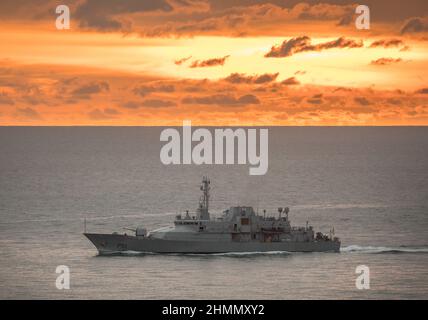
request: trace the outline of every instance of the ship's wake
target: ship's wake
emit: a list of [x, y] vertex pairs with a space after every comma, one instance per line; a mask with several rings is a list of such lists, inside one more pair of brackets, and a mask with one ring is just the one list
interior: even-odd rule
[[289, 255], [293, 253], [285, 251], [268, 251], [264, 252], [260, 251], [254, 252], [238, 252], [216, 253], [164, 253], [144, 252], [140, 252], [128, 250], [128, 251], [113, 252], [100, 254], [103, 256], [136, 256], [157, 255], [180, 256], [192, 256], [196, 257], [200, 256], [205, 257], [221, 256], [226, 257], [239, 257], [258, 256], [271, 255], [269, 256]]
[[428, 247], [405, 246], [394, 247], [374, 246], [366, 246], [352, 245], [341, 247], [340, 252], [343, 253], [371, 253], [375, 254], [392, 253], [428, 253]]
[[[142, 252], [127, 250], [129, 251], [124, 251], [112, 252], [100, 254], [100, 256], [147, 256], [156, 255], [179, 256], [202, 257], [246, 257], [269, 256], [288, 256], [294, 254], [307, 254], [307, 253], [280, 251], [273, 251], [239, 252], [215, 253], [164, 253]], [[414, 246], [384, 247], [386, 246], [371, 246], [349, 245], [350, 246], [345, 246], [340, 249], [340, 253], [346, 254], [347, 253], [381, 254], [422, 254], [428, 254], [428, 247]], [[333, 252], [318, 252], [322, 254]]]
[[236, 257], [254, 256], [275, 255], [289, 255], [293, 253], [286, 251], [268, 251], [264, 252], [259, 251], [255, 252], [233, 252], [223, 253], [219, 253], [211, 254], [217, 256]]

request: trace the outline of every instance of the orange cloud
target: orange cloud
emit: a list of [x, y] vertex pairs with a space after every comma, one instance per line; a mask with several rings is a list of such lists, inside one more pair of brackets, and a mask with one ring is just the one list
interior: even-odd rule
[[174, 61], [174, 64], [179, 65], [180, 65], [189, 60], [189, 58], [190, 60], [192, 56], [187, 57], [183, 58], [182, 58]]
[[[164, 17], [162, 24], [153, 25], [147, 25], [143, 23], [134, 22], [135, 26], [139, 26], [138, 32], [144, 36], [149, 37], [181, 36], [210, 35], [245, 36], [252, 35], [269, 35], [278, 34], [278, 28], [287, 26], [289, 29], [293, 24], [297, 25], [301, 21], [305, 21], [336, 22], [336, 24], [346, 21], [351, 22], [349, 18], [355, 9], [355, 5], [349, 4], [340, 5], [321, 3], [317, 4], [299, 3], [289, 7], [272, 4], [268, 1], [253, 5], [249, 5], [245, 2], [227, 5], [223, 8], [216, 10], [212, 8], [219, 5], [214, 2], [216, 6], [211, 5], [211, 9], [207, 11], [201, 11], [197, 14], [186, 15], [186, 19], [168, 19]], [[299, 30], [297, 26], [295, 30]]]
[[390, 39], [386, 40], [384, 39], [382, 40], [378, 40], [371, 43], [370, 48], [382, 47], [384, 48], [397, 47], [401, 47], [405, 45], [403, 41], [399, 39]]
[[291, 77], [289, 78], [288, 78], [282, 81], [281, 84], [286, 85], [299, 85], [300, 83], [297, 79], [296, 77]]
[[[244, 0], [226, 1], [204, 0], [146, 0], [142, 1], [128, 0], [119, 1], [115, 0], [69, 0], [64, 3], [70, 7], [72, 16], [72, 29], [82, 31], [135, 33], [145, 37], [174, 37], [206, 35], [236, 36], [234, 37], [269, 35], [285, 36], [299, 32], [330, 33], [332, 28], [338, 28], [349, 33], [357, 32], [353, 26], [356, 3], [352, 0], [319, 2], [313, 0], [299, 1], [274, 1], [268, 0], [252, 1]], [[367, 0], [366, 4], [376, 12], [376, 35], [380, 34], [380, 29], [386, 33], [409, 34], [427, 32], [427, 17], [417, 17], [422, 12], [427, 12], [428, 5], [425, 1], [407, 0], [406, 10], [402, 10], [402, 4], [399, 0], [385, 1]], [[52, 26], [55, 8], [59, 3], [55, 0], [37, 1], [22, 0], [14, 2], [0, 1], [0, 17], [2, 21], [41, 23]], [[397, 28], [396, 21], [402, 21], [402, 28]]]
[[205, 96], [191, 97], [185, 97], [182, 101], [182, 103], [187, 104], [192, 104], [213, 105], [211, 104], [222, 106], [247, 105], [248, 104], [259, 104], [260, 100], [255, 96], [251, 94], [244, 95], [237, 98], [232, 95], [228, 94], [216, 94], [214, 95]]
[[6, 92], [0, 92], [0, 105], [14, 105], [14, 101], [12, 100]]
[[418, 94], [428, 94], [428, 88], [422, 88], [418, 90], [415, 92]]
[[359, 48], [363, 46], [363, 42], [345, 38], [341, 37], [335, 40], [315, 45], [311, 44], [311, 39], [307, 36], [302, 36], [300, 37], [292, 38], [289, 40], [285, 40], [281, 45], [277, 46], [273, 46], [269, 52], [265, 54], [265, 57], [271, 58], [272, 57], [278, 58], [281, 57], [288, 57], [294, 54], [302, 52], [313, 51], [320, 51], [328, 49], [339, 48]]
[[428, 17], [415, 17], [408, 19], [404, 24], [400, 30], [401, 34], [424, 33], [428, 33]]
[[230, 55], [228, 55], [221, 58], [214, 58], [200, 61], [198, 60], [193, 61], [191, 65], [190, 64], [190, 68], [194, 68], [209, 67], [215, 66], [224, 65], [226, 59], [230, 57]]
[[379, 58], [379, 59], [371, 61], [371, 64], [374, 65], [387, 65], [400, 62], [403, 60], [400, 58], [395, 58], [397, 59], [391, 58]]
[[114, 119], [115, 116], [121, 114], [116, 109], [108, 108], [104, 108], [103, 110], [96, 108], [88, 113], [88, 115], [90, 119], [98, 121], [99, 120], [107, 120]]
[[244, 83], [249, 84], [249, 83], [258, 84], [266, 83], [270, 82], [275, 81], [279, 74], [279, 73], [270, 74], [254, 75], [249, 75], [237, 73], [233, 73], [228, 76], [228, 77], [224, 78], [225, 81], [236, 84]]
[[146, 107], [155, 108], [160, 108], [171, 107], [176, 106], [176, 103], [172, 101], [168, 100], [156, 99], [147, 99], [142, 102], [142, 106]]
[[86, 97], [92, 94], [101, 93], [99, 92], [105, 91], [109, 91], [109, 86], [107, 82], [103, 81], [102, 82], [98, 82], [86, 84], [79, 87], [75, 89], [71, 92], [72, 95], [76, 97]]
[[28, 107], [24, 108], [17, 108], [16, 111], [18, 115], [18, 118], [23, 118], [27, 119], [36, 120], [40, 119], [41, 117], [38, 111], [32, 108]]
[[134, 93], [139, 95], [143, 97], [151, 93], [158, 92], [172, 92], [176, 91], [174, 85], [169, 84], [165, 84], [159, 83], [161, 84], [149, 85], [143, 85], [135, 87], [133, 90]]
[[[72, 30], [58, 31], [54, 26], [56, 0], [40, 2], [21, 0], [0, 2], [0, 41], [3, 45], [0, 54], [0, 124], [5, 125], [180, 125], [183, 119], [191, 119], [195, 124], [214, 125], [405, 125], [428, 124], [427, 108], [428, 102], [425, 71], [428, 61], [426, 55], [425, 17], [414, 18], [428, 7], [428, 2], [409, 2], [405, 11], [395, 1], [367, 1], [376, 14], [371, 30], [357, 31], [353, 25], [355, 3], [349, 0], [320, 3], [316, 0], [275, 2], [264, 1], [164, 0], [158, 1], [70, 0]], [[357, 50], [332, 50], [343, 48], [361, 48]], [[287, 59], [264, 59], [268, 57], [287, 57]], [[323, 54], [302, 54], [319, 51]], [[400, 58], [391, 54], [400, 51]]]
[[[257, 75], [240, 74], [244, 82], [235, 83], [226, 81], [222, 78], [215, 80], [193, 79], [156, 78], [142, 75], [112, 73], [104, 70], [85, 70], [78, 72], [73, 68], [39, 65], [28, 66], [0, 64], [0, 67], [9, 68], [8, 74], [0, 76], [0, 99], [1, 113], [0, 122], [4, 125], [180, 125], [183, 119], [190, 119], [197, 125], [367, 125], [428, 124], [428, 88], [421, 88], [412, 91], [394, 90], [378, 90], [371, 88], [359, 88], [309, 85], [301, 84], [296, 87], [297, 79], [291, 77], [279, 82], [275, 80], [263, 82], [255, 81], [265, 74]], [[74, 99], [73, 91], [96, 84], [109, 89], [95, 90], [85, 89], [86, 99]], [[25, 97], [31, 91], [40, 93], [45, 102], [35, 105]], [[273, 79], [275, 75], [267, 78]]]

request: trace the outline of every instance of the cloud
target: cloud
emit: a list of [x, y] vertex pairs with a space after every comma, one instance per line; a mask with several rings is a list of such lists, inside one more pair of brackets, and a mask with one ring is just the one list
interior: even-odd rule
[[[58, 5], [58, 1], [52, 0], [13, 0], [15, 1], [7, 0], [2, 0], [0, 3], [0, 19], [10, 20], [15, 19], [22, 20], [31, 19], [36, 20], [47, 19], [51, 19], [57, 5]], [[72, 7], [72, 3], [66, 3]]]
[[114, 118], [114, 116], [120, 114], [117, 110], [108, 108], [106, 108], [103, 110], [96, 108], [88, 113], [89, 118], [93, 120], [108, 120]]
[[409, 19], [404, 23], [404, 24], [401, 29], [401, 34], [415, 33], [419, 33], [428, 32], [428, 17], [414, 17]]
[[356, 114], [371, 114], [376, 113], [377, 110], [373, 108], [365, 106], [352, 106], [346, 109], [346, 110]]
[[236, 84], [246, 83], [247, 84], [261, 84], [270, 82], [275, 81], [279, 74], [280, 73], [276, 73], [270, 74], [266, 73], [261, 75], [248, 75], [241, 73], [233, 73], [228, 76], [229, 77], [224, 78], [225, 81]]
[[3, 92], [0, 92], [0, 105], [14, 105], [14, 101], [9, 97], [7, 93]]
[[428, 88], [422, 88], [418, 90], [415, 92], [418, 94], [428, 94]]
[[336, 4], [318, 3], [314, 4], [302, 3], [297, 3], [294, 7], [290, 12], [291, 15], [296, 15], [298, 20], [325, 21], [337, 20], [336, 26], [346, 26], [351, 24], [353, 20], [355, 13], [355, 5], [343, 3], [344, 4]]
[[[173, 107], [177, 105], [174, 101], [161, 99], [147, 99], [140, 102], [130, 100], [124, 103], [118, 104], [123, 108], [134, 110], [143, 107], [156, 108]], [[152, 92], [158, 92], [171, 93], [175, 92], [175, 87], [172, 85], [167, 85], [161, 84], [154, 86], [141, 86], [133, 90], [134, 93], [143, 96], [143, 97]]]
[[148, 26], [165, 26], [166, 21], [173, 21], [180, 20], [188, 15], [191, 17], [193, 14], [206, 12], [209, 11], [209, 4], [204, 0], [82, 0], [78, 2], [74, 15], [79, 22], [79, 28], [97, 30], [103, 32], [121, 31], [126, 32], [142, 32]]
[[125, 29], [129, 29], [131, 22], [118, 16], [120, 15], [128, 15], [137, 13], [158, 11], [169, 12], [173, 10], [173, 7], [165, 0], [146, 0], [142, 1], [132, 0], [123, 0], [119, 1], [115, 0], [87, 0], [78, 6], [74, 15], [78, 19], [80, 20], [80, 27], [95, 29], [102, 31], [116, 31]]
[[99, 81], [101, 82], [97, 82], [86, 84], [77, 88], [72, 91], [72, 95], [79, 96], [90, 96], [88, 95], [99, 93], [103, 91], [109, 91], [110, 88], [108, 83], [104, 81]]
[[288, 78], [282, 81], [281, 84], [286, 85], [299, 85], [300, 83], [297, 79], [296, 77], [291, 77], [289, 78]]
[[390, 39], [388, 40], [378, 40], [371, 43], [370, 48], [382, 47], [384, 48], [397, 47], [401, 47], [405, 45], [403, 41], [399, 39]]
[[354, 16], [354, 14], [353, 12], [341, 18], [336, 25], [339, 26], [347, 26], [351, 24], [353, 20]]
[[17, 110], [18, 116], [24, 118], [32, 120], [33, 119], [40, 119], [41, 117], [38, 111], [32, 108], [28, 107], [26, 108], [17, 108]]
[[341, 19], [341, 21], [347, 18], [352, 17], [355, 11], [355, 7], [351, 4], [339, 5], [323, 3], [312, 4], [304, 3], [297, 3], [290, 12], [293, 15], [302, 20], [318, 20], [320, 21]]
[[[386, 103], [393, 105], [401, 105], [401, 103], [402, 103], [400, 99], [394, 98], [388, 98], [386, 101]], [[427, 91], [428, 93], [428, 90]]]
[[[16, 105], [5, 104], [0, 106], [2, 124], [10, 125], [48, 125], [52, 124], [71, 125], [109, 124], [114, 125], [177, 125], [181, 119], [190, 118], [200, 125], [345, 125], [409, 125], [414, 124], [427, 125], [428, 116], [428, 87], [422, 85], [417, 88], [413, 85], [405, 86], [399, 90], [382, 90], [380, 86], [365, 88], [360, 86], [350, 87], [341, 87], [306, 83], [296, 86], [287, 87], [287, 84], [296, 83], [297, 79], [289, 78], [282, 82], [269, 73], [254, 74], [248, 73], [239, 73], [238, 81], [243, 81], [243, 85], [225, 81], [225, 77], [217, 80], [162, 77], [156, 78], [152, 75], [115, 73], [110, 70], [81, 69], [46, 65], [22, 65], [9, 62], [0, 63], [0, 67], [9, 67], [10, 72], [0, 74], [0, 98], [10, 98]], [[104, 91], [100, 94], [90, 94], [88, 102], [77, 98], [71, 107], [66, 103], [72, 90], [106, 81], [108, 78], [109, 91]], [[46, 102], [34, 108], [26, 97], [33, 97], [41, 94], [41, 99]], [[259, 84], [255, 83], [258, 78], [272, 81]], [[292, 77], [297, 69], [288, 69]], [[138, 89], [146, 96], [141, 99]], [[231, 75], [229, 71], [223, 77]]]
[[[280, 36], [301, 30], [312, 25], [315, 32], [321, 31], [319, 26], [330, 28], [336, 25], [343, 26], [352, 24], [356, 5], [355, 1], [349, 0], [330, 0], [321, 2], [316, 0], [235, 0], [231, 1], [191, 0], [68, 0], [62, 3], [70, 6], [72, 29], [88, 29], [103, 32], [133, 32], [146, 37], [158, 37], [208, 35], [239, 36], [269, 35]], [[376, 21], [390, 24], [409, 19], [402, 28], [404, 33], [408, 33], [415, 29], [419, 30], [424, 18], [414, 17], [421, 13], [427, 12], [428, 7], [426, 1], [418, 0], [410, 0], [405, 7], [397, 1], [376, 0], [369, 0], [367, 4], [376, 14]], [[28, 21], [29, 19], [51, 24], [55, 14], [55, 7], [60, 3], [56, 0], [2, 0], [0, 4], [0, 19], [5, 20]]]
[[307, 36], [302, 36], [300, 37], [292, 38], [289, 40], [285, 40], [281, 45], [277, 46], [273, 46], [269, 52], [265, 54], [265, 57], [287, 57], [297, 53], [311, 51], [320, 51], [328, 49], [339, 48], [359, 48], [363, 46], [362, 40], [358, 42], [354, 40], [341, 37], [335, 40], [323, 43], [315, 44], [316, 45], [311, 44], [311, 39]]
[[[318, 105], [322, 103], [323, 101], [323, 94], [321, 93], [317, 93], [319, 94], [315, 94], [310, 97], [306, 99], [306, 103], [307, 102], [313, 105]], [[297, 97], [295, 97], [294, 101], [299, 102], [300, 102], [301, 99]], [[306, 107], [305, 110], [307, 109]]]
[[176, 103], [172, 101], [167, 100], [155, 99], [149, 99], [144, 101], [143, 101], [142, 105], [146, 107], [156, 108], [171, 107], [176, 106]]
[[182, 36], [189, 36], [205, 34], [212, 35], [230, 35], [232, 34], [236, 36], [240, 35], [241, 33], [236, 31], [238, 26], [244, 24], [245, 18], [241, 17], [225, 15], [225, 16], [208, 15], [198, 19], [188, 19], [190, 20], [185, 22], [179, 21], [169, 21], [163, 24], [157, 24], [148, 26], [144, 26], [140, 33], [142, 36], [149, 37], [159, 37]]
[[330, 4], [322, 3], [312, 4], [280, 1], [278, 5], [271, 3], [273, 1], [251, 1], [216, 1], [210, 2], [210, 10], [196, 14], [186, 15], [185, 18], [171, 15], [171, 19], [163, 19], [163, 23], [145, 24], [140, 32], [144, 36], [152, 37], [159, 36], [191, 36], [203, 34], [208, 35], [220, 35], [235, 36], [239, 37], [251, 35], [284, 35], [284, 29], [289, 30], [292, 28], [300, 31], [302, 22], [320, 22], [338, 21], [342, 25], [351, 23], [355, 5], [351, 3], [347, 4]]
[[400, 62], [403, 60], [400, 58], [395, 58], [397, 59], [391, 58], [379, 58], [379, 59], [371, 61], [371, 64], [374, 65], [387, 65]]
[[317, 104], [317, 105], [322, 103], [323, 102], [322, 98], [322, 94], [315, 94], [317, 95], [313, 95], [311, 98], [307, 99], [307, 102], [311, 104]]
[[285, 57], [293, 55], [293, 54], [298, 52], [307, 51], [311, 41], [309, 37], [305, 36], [301, 36], [303, 37], [292, 38], [288, 41], [286, 40], [279, 46], [272, 46], [270, 51], [264, 55], [266, 56], [264, 57]]
[[355, 97], [354, 100], [356, 102], [360, 105], [366, 106], [371, 104], [369, 100], [368, 100], [364, 97]]
[[221, 58], [214, 58], [200, 61], [198, 60], [193, 61], [191, 65], [190, 64], [190, 68], [207, 67], [222, 65], [225, 63], [226, 59], [230, 57], [229, 55], [228, 55]]
[[105, 108], [104, 111], [105, 114], [112, 115], [119, 115], [120, 113], [119, 111], [113, 108]]
[[246, 94], [248, 95], [244, 95], [239, 98], [238, 101], [239, 104], [259, 104], [260, 102], [260, 100], [255, 96], [251, 94]]
[[180, 65], [192, 58], [192, 56], [187, 57], [183, 58], [182, 58], [174, 61], [174, 64], [179, 65]]
[[134, 93], [139, 95], [143, 97], [151, 93], [156, 92], [170, 93], [175, 91], [175, 89], [174, 85], [168, 84], [160, 84], [156, 85], [142, 85], [135, 88], [133, 90]]
[[190, 104], [223, 105], [240, 105], [255, 104], [259, 104], [260, 100], [255, 96], [250, 94], [244, 95], [238, 98], [238, 99], [231, 95], [219, 94], [207, 96], [199, 97], [187, 97], [182, 100], [182, 103], [186, 104]]
[[141, 103], [140, 103], [133, 101], [129, 101], [125, 103], [124, 102], [121, 106], [124, 108], [131, 109], [137, 109], [141, 107]]

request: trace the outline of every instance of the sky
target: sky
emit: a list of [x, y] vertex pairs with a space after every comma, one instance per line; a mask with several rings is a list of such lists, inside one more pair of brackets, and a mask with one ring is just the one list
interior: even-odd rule
[[[345, 0], [316, 1], [280, 0], [265, 1], [249, 0], [42, 0], [1, 0], [0, 6], [0, 125], [20, 125], [43, 126], [66, 125], [168, 126], [181, 125], [183, 120], [192, 120], [192, 125], [253, 126], [286, 125], [428, 125], [428, 0], [371, 0], [363, 2], [370, 10], [370, 28], [366, 30], [357, 29], [355, 24], [357, 3]], [[70, 7], [70, 29], [56, 29], [58, 14], [54, 11], [59, 4]]]

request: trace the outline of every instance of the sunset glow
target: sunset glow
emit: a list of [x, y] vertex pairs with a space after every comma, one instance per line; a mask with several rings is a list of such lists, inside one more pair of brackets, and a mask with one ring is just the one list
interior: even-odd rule
[[[78, 7], [93, 2], [87, 1], [68, 1], [71, 9], [71, 30], [56, 30], [55, 25], [55, 1], [46, 1], [39, 14], [46, 13], [38, 18], [18, 11], [6, 12], [8, 5], [0, 5], [0, 15], [5, 18], [0, 21], [0, 125], [180, 125], [183, 119], [189, 119], [197, 125], [428, 125], [428, 120], [428, 28], [422, 15], [422, 30], [408, 30], [406, 22], [415, 17], [404, 13], [398, 19], [373, 18], [370, 30], [357, 30], [352, 22], [338, 27], [341, 15], [349, 14], [353, 3], [331, 4], [287, 4], [255, 4], [249, 0], [241, 5], [214, 5], [204, 1], [191, 1], [183, 8], [171, 0], [171, 10], [164, 12], [160, 9], [121, 13], [119, 21], [134, 21], [129, 30], [102, 30], [102, 26], [86, 27]], [[284, 52], [278, 57], [270, 57], [268, 53], [286, 42], [306, 46], [303, 52]], [[427, 14], [426, 5], [421, 5], [418, 15]], [[106, 9], [103, 18], [118, 17]], [[237, 19], [235, 27], [225, 22], [233, 17]], [[324, 13], [317, 16], [319, 9]]]

